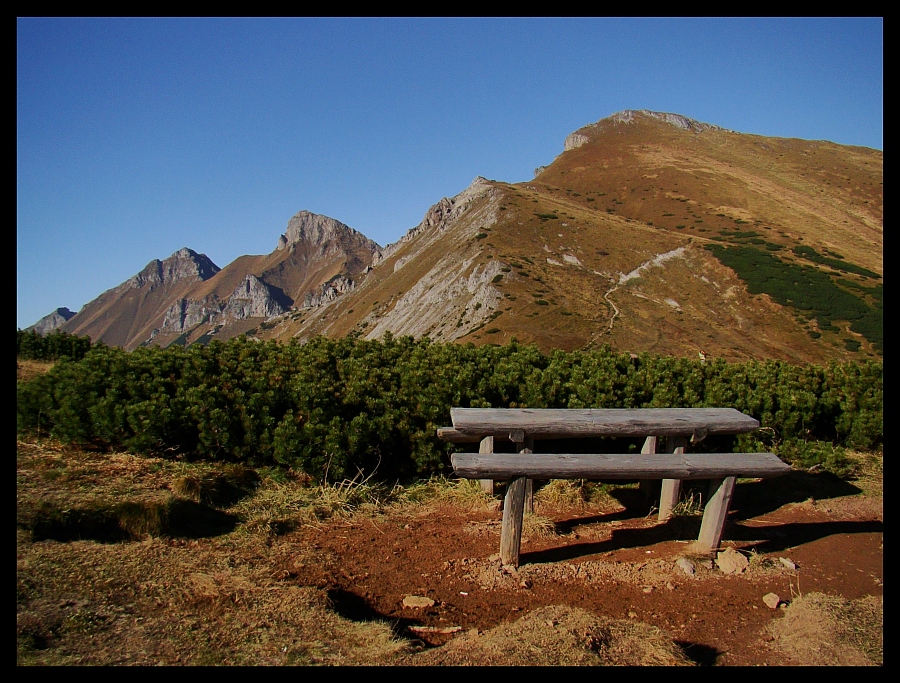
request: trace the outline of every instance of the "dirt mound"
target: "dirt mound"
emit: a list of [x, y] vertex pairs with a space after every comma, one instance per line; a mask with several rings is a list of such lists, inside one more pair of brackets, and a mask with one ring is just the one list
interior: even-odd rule
[[497, 626], [483, 633], [474, 630], [442, 647], [411, 657], [409, 664], [434, 666], [495, 665], [567, 665], [588, 666], [621, 665], [641, 666], [650, 665], [689, 665], [693, 664], [665, 631], [644, 623], [603, 618], [582, 609], [561, 605], [551, 605], [531, 612], [514, 622]]
[[783, 618], [772, 625], [776, 648], [800, 664], [805, 665], [883, 666], [883, 596], [868, 596], [854, 601], [818, 593], [811, 593], [792, 601]]

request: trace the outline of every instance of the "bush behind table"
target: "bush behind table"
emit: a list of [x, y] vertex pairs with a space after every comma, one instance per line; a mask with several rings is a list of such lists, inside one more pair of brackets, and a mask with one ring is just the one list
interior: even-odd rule
[[[178, 457], [242, 462], [254, 466], [281, 464], [331, 482], [377, 471], [378, 478], [405, 480], [449, 471], [450, 446], [435, 438], [436, 428], [450, 424], [450, 407], [617, 408], [670, 407], [733, 407], [760, 420], [763, 430], [727, 439], [726, 451], [772, 450], [807, 467], [818, 462], [840, 470], [840, 448], [876, 450], [883, 446], [883, 362], [834, 362], [827, 365], [795, 365], [775, 360], [734, 363], [618, 353], [610, 349], [542, 354], [536, 347], [512, 342], [504, 346], [454, 345], [387, 335], [379, 341], [316, 338], [305, 344], [261, 342], [244, 338], [186, 348], [141, 348], [131, 352], [103, 346], [92, 347], [80, 360], [61, 359], [48, 373], [17, 386], [17, 424], [19, 432], [39, 432], [65, 441], [109, 449]], [[722, 448], [723, 441], [710, 439], [706, 447]]]

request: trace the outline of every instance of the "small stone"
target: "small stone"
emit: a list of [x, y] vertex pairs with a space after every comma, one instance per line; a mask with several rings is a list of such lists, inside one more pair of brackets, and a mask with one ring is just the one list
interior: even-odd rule
[[781, 602], [780, 598], [777, 594], [773, 593], [769, 593], [762, 597], [764, 603], [771, 609], [776, 609]]
[[729, 548], [724, 551], [718, 553], [716, 563], [720, 570], [725, 574], [740, 574], [749, 566], [749, 562], [745, 556], [739, 553], [732, 548]]
[[431, 607], [436, 603], [432, 599], [422, 596], [408, 595], [403, 598], [402, 604], [404, 608], [422, 608]]
[[681, 557], [677, 560], [676, 564], [685, 574], [690, 575], [694, 575], [695, 571], [694, 565], [691, 561], [686, 558]]
[[530, 589], [532, 586], [532, 582], [529, 580], [525, 579], [520, 582], [520, 587], [526, 589]]
[[643, 593], [648, 594], [652, 593], [653, 591], [654, 590], [652, 586], [647, 586], [642, 589], [643, 591]]
[[674, 589], [675, 591], [675, 586], [670, 582], [669, 581], [666, 585], [667, 590], [673, 591]]
[[790, 558], [779, 557], [779, 562], [784, 566], [792, 571], [797, 569], [796, 565]]
[[629, 611], [626, 615], [630, 618], [637, 618], [638, 615], [634, 612], [633, 611]]

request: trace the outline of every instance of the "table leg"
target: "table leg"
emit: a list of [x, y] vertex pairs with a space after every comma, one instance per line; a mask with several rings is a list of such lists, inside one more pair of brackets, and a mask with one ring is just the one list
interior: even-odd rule
[[526, 484], [528, 480], [524, 477], [518, 477], [511, 480], [508, 485], [505, 497], [501, 530], [501, 539], [500, 548], [501, 562], [505, 565], [512, 565], [518, 568], [524, 515], [525, 493]]
[[695, 547], [699, 553], [712, 553], [718, 548], [732, 497], [736, 478], [731, 477], [720, 479], [711, 480], [708, 500], [705, 506], [699, 537]]
[[[494, 453], [494, 436], [487, 436], [481, 440], [479, 448], [479, 453]], [[494, 490], [494, 481], [491, 479], [482, 479], [480, 482], [481, 490], [493, 496]]]
[[[517, 453], [533, 453], [534, 446], [534, 442], [533, 438], [526, 435], [522, 432], [520, 432], [522, 439], [521, 441], [516, 441], [515, 445]], [[525, 497], [524, 510], [529, 513], [534, 513], [533, 494], [533, 481], [527, 478], [525, 488]]]
[[[681, 480], [671, 479], [664, 479], [662, 483], [659, 510], [658, 521], [662, 523], [668, 520], [674, 508], [678, 503], [681, 485]], [[676, 436], [667, 438], [667, 452], [677, 455], [683, 454], [687, 442], [687, 438], [683, 436]]]
[[[659, 492], [659, 488], [658, 481], [654, 480], [642, 480], [639, 482], [641, 494], [643, 494], [645, 501], [649, 504], [655, 500]], [[642, 454], [655, 454], [657, 451], [658, 438], [655, 436], [647, 436], [641, 451]]]

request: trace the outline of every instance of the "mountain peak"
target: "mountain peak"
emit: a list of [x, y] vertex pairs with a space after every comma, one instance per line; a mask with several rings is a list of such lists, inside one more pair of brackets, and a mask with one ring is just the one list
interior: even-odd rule
[[302, 242], [318, 245], [328, 242], [339, 241], [345, 236], [363, 237], [358, 231], [330, 217], [313, 213], [305, 210], [301, 210], [289, 220], [286, 232], [280, 237], [276, 250], [282, 250], [294, 244]]
[[142, 271], [128, 280], [126, 284], [133, 289], [149, 284], [153, 286], [163, 283], [170, 283], [187, 278], [207, 280], [221, 269], [204, 254], [200, 254], [184, 246], [163, 261], [156, 259], [148, 263]]
[[76, 314], [66, 307], [60, 307], [50, 314], [46, 316], [30, 327], [25, 331], [34, 331], [42, 335], [47, 334], [61, 327]]
[[[708, 130], [727, 130], [717, 125], [701, 122], [679, 114], [653, 111], [644, 109], [640, 110], [627, 109], [615, 113], [606, 118], [572, 133], [564, 140], [564, 151], [568, 151], [579, 147], [587, 143], [590, 139], [585, 130], [595, 128], [607, 122], [618, 124], [630, 124], [645, 118], [655, 119], [679, 129], [696, 133], [701, 133]], [[546, 167], [540, 167], [534, 171], [536, 177]]]
[[656, 119], [680, 129], [685, 130], [689, 130], [698, 133], [708, 130], [726, 130], [721, 127], [713, 124], [701, 122], [679, 114], [674, 113], [658, 112], [643, 109], [641, 110], [624, 110], [613, 114], [606, 119], [616, 123], [631, 123], [641, 116]]

